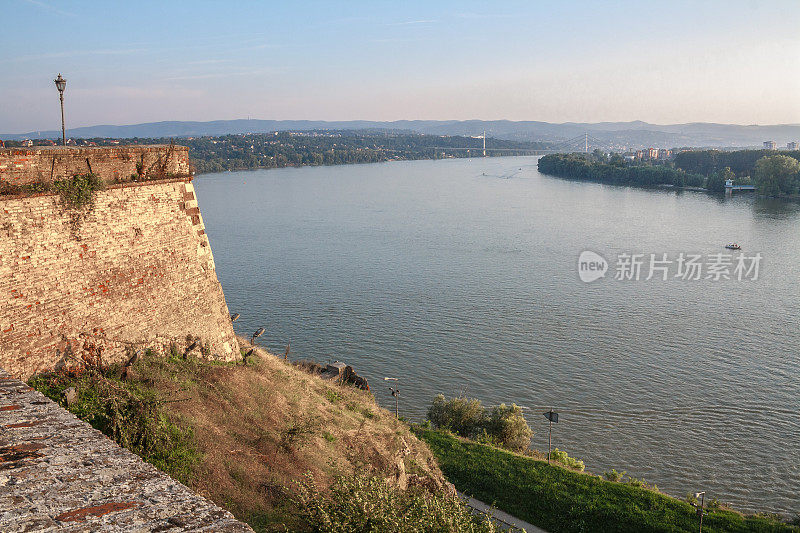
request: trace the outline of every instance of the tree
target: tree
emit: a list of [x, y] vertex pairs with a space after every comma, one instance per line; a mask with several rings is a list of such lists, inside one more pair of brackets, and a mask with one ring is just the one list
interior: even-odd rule
[[486, 421], [486, 432], [498, 446], [514, 451], [520, 452], [525, 450], [529, 447], [533, 432], [525, 420], [521, 408], [514, 404], [507, 406], [501, 403], [501, 405], [493, 407]]
[[448, 399], [440, 394], [435, 397], [432, 406], [428, 409], [427, 417], [435, 427], [448, 429], [461, 436], [470, 438], [475, 436], [477, 432], [482, 426], [484, 421], [485, 411], [479, 400], [462, 397]]
[[797, 194], [800, 189], [800, 162], [793, 158], [783, 155], [764, 156], [756, 162], [753, 175], [758, 193], [771, 197]]

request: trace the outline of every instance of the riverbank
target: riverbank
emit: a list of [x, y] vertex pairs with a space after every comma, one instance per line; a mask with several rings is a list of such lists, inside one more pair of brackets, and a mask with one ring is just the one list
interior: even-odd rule
[[614, 154], [610, 160], [606, 160], [603, 154], [595, 155], [582, 154], [578, 153], [566, 154], [559, 153], [546, 155], [538, 160], [538, 169], [542, 173], [564, 178], [610, 184], [649, 187], [669, 185], [676, 188], [691, 187], [705, 187], [706, 176], [658, 164], [648, 165], [640, 164], [636, 165], [625, 161], [619, 154]]
[[[695, 507], [686, 502], [631, 483], [607, 481], [598, 476], [549, 465], [544, 461], [470, 441], [443, 431], [414, 426], [413, 432], [429, 445], [446, 477], [460, 491], [493, 505], [510, 514], [553, 533], [585, 531], [644, 532], [696, 532], [698, 525]], [[703, 520], [703, 530], [710, 532], [757, 532], [798, 533], [800, 527], [788, 524], [768, 515], [746, 515], [712, 504]]]

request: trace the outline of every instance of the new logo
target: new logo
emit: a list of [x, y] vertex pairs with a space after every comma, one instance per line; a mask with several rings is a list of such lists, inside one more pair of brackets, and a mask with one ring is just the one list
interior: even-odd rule
[[581, 281], [588, 283], [596, 280], [604, 276], [608, 269], [608, 264], [604, 257], [592, 251], [587, 250], [581, 253], [578, 260], [578, 271]]

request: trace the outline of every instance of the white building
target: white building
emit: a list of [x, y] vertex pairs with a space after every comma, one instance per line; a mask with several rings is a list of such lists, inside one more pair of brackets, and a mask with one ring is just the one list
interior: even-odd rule
[[766, 141], [764, 142], [763, 143], [763, 148], [767, 150], [777, 150], [777, 143], [774, 141]]
[[789, 150], [798, 150], [798, 142], [791, 141], [793, 142], [787, 142], [786, 148]]

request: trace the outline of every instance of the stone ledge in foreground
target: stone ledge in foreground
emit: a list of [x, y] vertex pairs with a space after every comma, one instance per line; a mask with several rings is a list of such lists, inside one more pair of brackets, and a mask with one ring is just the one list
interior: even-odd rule
[[0, 532], [54, 531], [84, 532], [93, 531], [160, 532], [197, 531], [232, 532], [253, 532], [250, 527], [238, 521], [228, 512], [202, 497], [117, 444], [52, 401], [0, 369]]

